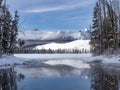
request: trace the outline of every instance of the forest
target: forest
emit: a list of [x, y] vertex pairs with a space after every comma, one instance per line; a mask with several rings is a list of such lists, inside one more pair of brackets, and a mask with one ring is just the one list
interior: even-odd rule
[[98, 0], [95, 7], [94, 8], [93, 19], [92, 30], [93, 28], [91, 35], [91, 41], [90, 43], [92, 47], [91, 50], [94, 55], [107, 54], [112, 54], [117, 50], [120, 48], [120, 9], [119, 0]]

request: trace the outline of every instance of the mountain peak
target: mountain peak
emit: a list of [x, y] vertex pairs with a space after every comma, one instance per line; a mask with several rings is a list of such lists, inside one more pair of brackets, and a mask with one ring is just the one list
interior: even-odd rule
[[18, 39], [19, 38], [26, 40], [32, 40], [30, 39], [34, 40], [38, 39], [36, 40], [58, 40], [56, 39], [60, 40], [60, 39], [64, 40], [65, 38], [65, 40], [69, 39], [73, 40], [78, 39], [90, 39], [90, 34], [89, 30], [85, 28], [86, 29], [84, 29], [79, 32], [69, 31], [70, 32], [66, 31], [60, 31], [62, 30], [57, 31], [43, 31], [36, 29], [33, 30], [23, 31], [23, 33], [20, 33], [19, 31], [18, 35]]

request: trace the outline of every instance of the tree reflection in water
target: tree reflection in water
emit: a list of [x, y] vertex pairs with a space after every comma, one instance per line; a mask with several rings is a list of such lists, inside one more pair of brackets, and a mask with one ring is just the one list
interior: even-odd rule
[[[91, 73], [91, 89], [89, 90], [119, 90], [119, 89], [120, 83], [119, 85], [120, 79], [120, 69], [118, 68], [110, 68], [102, 66], [98, 66], [98, 65], [96, 66], [92, 66]], [[15, 72], [13, 66], [11, 69], [11, 67], [9, 68], [1, 68], [0, 71], [0, 90], [17, 90], [17, 82], [18, 82], [22, 81], [25, 77], [22, 73], [18, 74]]]
[[24, 79], [24, 75], [20, 73], [19, 75], [16, 75], [16, 72], [15, 72], [13, 67], [7, 67], [3, 68], [3, 66], [0, 70], [0, 90], [17, 90], [17, 80], [20, 81]]
[[14, 70], [14, 68], [10, 68], [12, 67], [8, 68], [1, 68], [0, 71], [0, 90], [17, 90], [16, 79], [16, 74]]
[[96, 66], [92, 67], [91, 84], [91, 90], [119, 90], [119, 77], [120, 75], [112, 71], [114, 70], [106, 68], [103, 67]]
[[21, 73], [19, 75], [18, 73], [17, 79], [19, 82], [23, 80], [24, 80], [25, 76]]

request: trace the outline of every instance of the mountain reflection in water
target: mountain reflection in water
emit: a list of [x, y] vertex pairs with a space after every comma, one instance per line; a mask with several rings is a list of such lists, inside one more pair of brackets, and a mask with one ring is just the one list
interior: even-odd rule
[[[119, 85], [120, 87], [120, 69], [118, 68], [109, 67], [105, 66], [97, 65], [93, 65], [92, 64], [91, 69], [82, 68], [84, 69], [78, 69], [67, 66], [60, 65], [56, 66], [50, 66], [44, 65], [39, 67], [33, 66], [20, 66], [3, 68], [3, 66], [0, 70], [0, 90], [54, 90], [52, 89], [57, 90], [120, 90]], [[48, 72], [44, 71], [41, 71], [45, 69]], [[49, 74], [50, 72], [50, 75], [46, 75]], [[57, 77], [56, 75], [57, 72]], [[54, 74], [51, 74], [52, 73]]]

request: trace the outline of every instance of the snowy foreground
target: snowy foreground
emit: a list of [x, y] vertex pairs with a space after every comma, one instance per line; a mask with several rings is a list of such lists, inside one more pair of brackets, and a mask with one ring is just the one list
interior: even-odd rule
[[101, 56], [94, 57], [90, 54], [16, 54], [13, 56], [4, 56], [1, 58], [0, 59], [0, 65], [13, 65], [22, 64], [29, 61], [36, 61], [44, 63], [50, 65], [61, 65], [59, 64], [71, 66], [77, 68], [89, 68], [89, 65], [84, 63], [87, 63], [92, 62], [101, 61], [101, 63], [120, 63], [120, 56], [109, 57], [109, 58]]

